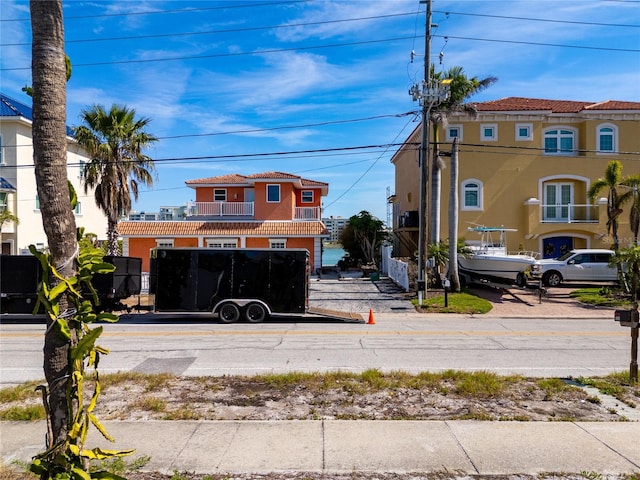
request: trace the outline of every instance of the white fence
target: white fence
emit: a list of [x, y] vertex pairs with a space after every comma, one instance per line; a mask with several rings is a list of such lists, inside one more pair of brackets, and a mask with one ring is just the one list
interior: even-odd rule
[[391, 258], [392, 246], [381, 246], [381, 273], [387, 276], [397, 285], [403, 288], [407, 293], [409, 290], [409, 286], [408, 263]]

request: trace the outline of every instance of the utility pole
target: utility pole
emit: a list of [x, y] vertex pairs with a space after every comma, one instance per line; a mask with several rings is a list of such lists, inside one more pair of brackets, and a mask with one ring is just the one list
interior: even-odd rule
[[420, 0], [421, 5], [426, 3], [426, 22], [424, 68], [424, 79], [422, 83], [422, 88], [416, 84], [408, 91], [414, 100], [419, 100], [422, 110], [422, 135], [419, 159], [420, 179], [419, 204], [418, 260], [418, 300], [421, 305], [423, 294], [426, 289], [425, 266], [425, 258], [427, 247], [427, 224], [428, 201], [429, 169], [429, 147], [430, 113], [433, 106], [445, 100], [448, 96], [448, 83], [443, 87], [439, 83], [433, 84], [431, 77], [430, 47], [432, 20], [432, 0]]

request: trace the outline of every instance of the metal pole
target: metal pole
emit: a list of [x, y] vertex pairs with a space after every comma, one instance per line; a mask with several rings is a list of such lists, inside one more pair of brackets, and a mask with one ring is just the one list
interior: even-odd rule
[[[428, 184], [429, 176], [428, 172], [429, 146], [428, 142], [429, 130], [429, 120], [430, 110], [433, 102], [423, 97], [422, 110], [422, 135], [420, 153], [420, 189], [418, 255], [418, 278], [419, 284], [424, 284], [426, 289], [426, 279], [424, 275], [425, 266], [424, 261], [426, 247], [427, 229]], [[426, 16], [425, 50], [424, 61], [424, 80], [423, 90], [430, 87], [430, 40], [432, 8], [432, 4], [431, 0], [426, 0], [427, 5]], [[422, 303], [423, 290], [419, 287], [418, 296], [419, 303]]]

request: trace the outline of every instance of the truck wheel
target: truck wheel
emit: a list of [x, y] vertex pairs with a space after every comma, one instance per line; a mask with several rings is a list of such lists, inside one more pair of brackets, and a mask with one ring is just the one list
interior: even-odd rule
[[240, 317], [240, 310], [236, 304], [231, 302], [229, 302], [224, 304], [219, 308], [218, 312], [220, 320], [224, 323], [233, 323], [238, 321]]
[[559, 285], [562, 281], [562, 277], [560, 273], [556, 271], [549, 271], [543, 275], [543, 285], [550, 287], [555, 287]]
[[259, 303], [255, 302], [249, 304], [245, 307], [244, 316], [247, 321], [253, 323], [259, 323], [265, 320], [267, 316], [267, 312], [264, 306]]

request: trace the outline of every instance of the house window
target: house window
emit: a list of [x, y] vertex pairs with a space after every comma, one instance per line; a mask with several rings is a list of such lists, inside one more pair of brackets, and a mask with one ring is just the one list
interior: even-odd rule
[[272, 185], [267, 185], [267, 202], [274, 203], [280, 202], [280, 185], [276, 184], [270, 184]]
[[610, 124], [602, 124], [597, 127], [596, 132], [596, 149], [598, 153], [617, 153], [618, 149], [618, 137], [617, 126]]
[[463, 130], [462, 125], [449, 125], [446, 130], [446, 141], [451, 142], [456, 138], [460, 141], [462, 141], [462, 134]]
[[272, 249], [285, 249], [286, 247], [286, 239], [269, 239], [269, 247]]
[[218, 201], [222, 202], [226, 201], [226, 189], [214, 189], [214, 201]]
[[84, 178], [85, 162], [81, 160], [79, 162], [79, 172], [78, 177], [79, 179], [83, 179]]
[[39, 197], [40, 196], [36, 195], [35, 200], [35, 210], [38, 211], [40, 210], [40, 202]]
[[8, 193], [6, 192], [0, 192], [0, 212], [7, 210], [8, 206]]
[[481, 130], [481, 141], [497, 141], [497, 128], [498, 130], [497, 124], [481, 124], [480, 128]]
[[76, 215], [80, 215], [82, 214], [82, 210], [81, 205], [82, 205], [80, 201], [77, 201], [74, 211], [74, 212]]
[[532, 135], [533, 128], [533, 124], [515, 124], [515, 133], [516, 141], [529, 141], [533, 140], [533, 133]]
[[173, 248], [174, 246], [174, 240], [172, 239], [156, 239], [156, 244], [158, 248]]
[[306, 191], [302, 191], [301, 198], [302, 203], [313, 203], [313, 191], [311, 190], [304, 190]]
[[470, 179], [463, 182], [461, 186], [461, 193], [462, 201], [461, 210], [482, 210], [482, 182], [476, 179]]
[[561, 127], [544, 130], [544, 150], [545, 154], [564, 155], [575, 155], [575, 131], [569, 129], [565, 127]]
[[206, 244], [208, 248], [229, 249], [237, 248], [237, 239], [232, 239], [215, 238], [211, 239], [207, 239]]

